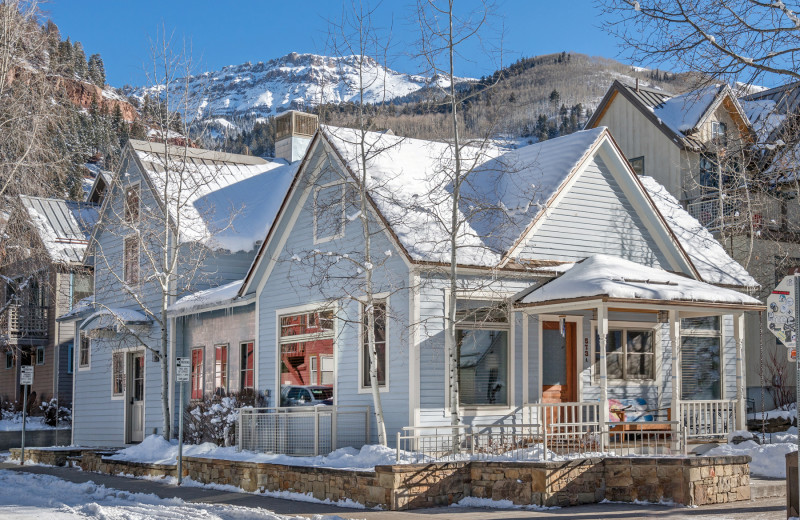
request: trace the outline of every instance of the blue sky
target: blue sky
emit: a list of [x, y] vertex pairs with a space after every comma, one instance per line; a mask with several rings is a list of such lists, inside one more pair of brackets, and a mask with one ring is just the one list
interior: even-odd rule
[[[329, 20], [338, 20], [343, 4], [336, 0], [271, 1], [245, 0], [232, 1], [192, 0], [51, 0], [42, 7], [60, 28], [62, 35], [82, 42], [87, 55], [99, 52], [103, 58], [109, 83], [114, 86], [146, 84], [144, 67], [148, 60], [150, 42], [162, 24], [180, 40], [191, 41], [194, 61], [200, 61], [200, 70], [216, 70], [226, 65], [269, 60], [293, 52], [326, 53], [326, 34]], [[614, 58], [620, 53], [616, 41], [599, 28], [600, 14], [592, 0], [557, 1], [531, 0], [500, 0], [493, 27], [503, 30], [504, 64], [522, 57], [557, 52], [564, 50]], [[384, 0], [377, 14], [377, 24], [385, 26], [392, 22], [396, 54], [389, 66], [404, 72], [417, 72], [421, 67], [412, 54], [418, 31], [413, 19], [414, 0]], [[497, 62], [491, 59], [477, 45], [468, 49], [457, 72], [459, 76], [479, 77], [497, 69]]]

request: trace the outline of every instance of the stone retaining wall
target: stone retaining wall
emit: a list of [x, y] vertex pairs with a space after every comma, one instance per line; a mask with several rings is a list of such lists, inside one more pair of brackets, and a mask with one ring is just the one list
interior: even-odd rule
[[[748, 456], [735, 457], [649, 458], [595, 458], [558, 462], [521, 463], [511, 462], [473, 462], [379, 466], [372, 472], [233, 461], [192, 457], [184, 458], [183, 474], [198, 482], [233, 485], [248, 492], [269, 491], [288, 491], [311, 495], [321, 500], [338, 501], [347, 498], [369, 507], [379, 506], [391, 510], [411, 509], [453, 504], [468, 496], [510, 501], [520, 505], [564, 506], [599, 502], [603, 500], [624, 501], [672, 502], [692, 506], [750, 500]], [[155, 476], [175, 476], [176, 467], [114, 461], [103, 458], [102, 453], [85, 453], [80, 467], [87, 471]]]
[[[25, 448], [25, 456], [26, 462], [55, 466], [64, 466], [68, 458], [82, 455], [84, 449], [80, 448], [57, 448], [49, 449]], [[18, 461], [21, 456], [21, 448], [12, 448], [10, 451], [10, 459]]]

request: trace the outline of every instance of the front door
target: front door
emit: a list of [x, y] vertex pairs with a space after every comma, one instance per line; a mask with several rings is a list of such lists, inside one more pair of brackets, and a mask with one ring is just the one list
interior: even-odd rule
[[128, 443], [134, 443], [143, 442], [144, 436], [144, 353], [139, 352], [129, 354], [128, 361], [128, 389], [127, 400], [128, 406], [127, 413], [128, 435]]
[[575, 402], [577, 397], [576, 360], [577, 347], [576, 338], [576, 322], [566, 322], [563, 336], [558, 321], [543, 321], [542, 328], [542, 403], [556, 403]]

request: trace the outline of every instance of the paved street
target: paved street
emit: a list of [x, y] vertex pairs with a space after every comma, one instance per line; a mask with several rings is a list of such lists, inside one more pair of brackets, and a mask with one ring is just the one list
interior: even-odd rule
[[310, 515], [321, 514], [337, 515], [349, 519], [384, 520], [425, 520], [455, 518], [462, 520], [503, 520], [537, 518], [604, 519], [676, 518], [770, 520], [785, 519], [785, 498], [762, 499], [748, 502], [693, 508], [674, 507], [653, 505], [617, 504], [599, 504], [543, 511], [497, 510], [470, 508], [437, 508], [407, 512], [371, 511], [341, 508], [323, 504], [300, 502], [241, 493], [226, 492], [193, 487], [178, 487], [159, 482], [83, 472], [77, 469], [36, 466], [23, 467], [7, 463], [0, 463], [0, 469], [52, 475], [76, 483], [90, 481], [110, 487], [137, 493], [151, 493], [164, 498], [176, 497], [188, 502], [223, 504], [263, 508], [282, 514]]

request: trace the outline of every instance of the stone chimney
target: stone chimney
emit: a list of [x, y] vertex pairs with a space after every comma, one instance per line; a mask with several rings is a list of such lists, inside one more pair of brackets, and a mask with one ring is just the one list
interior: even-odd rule
[[316, 115], [290, 110], [280, 115], [275, 118], [276, 128], [275, 157], [284, 159], [291, 163], [302, 159], [318, 127], [318, 119]]

